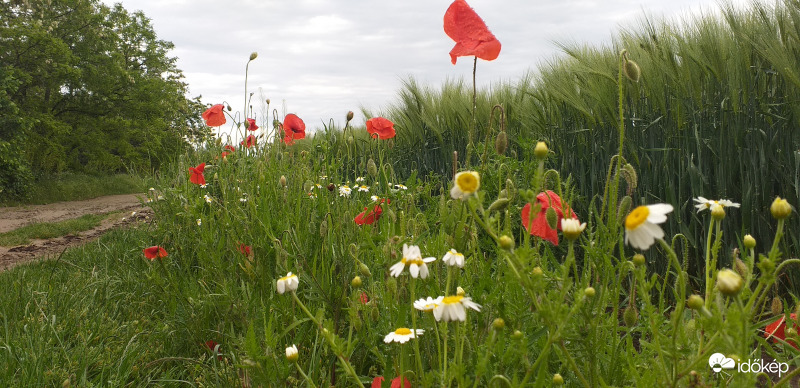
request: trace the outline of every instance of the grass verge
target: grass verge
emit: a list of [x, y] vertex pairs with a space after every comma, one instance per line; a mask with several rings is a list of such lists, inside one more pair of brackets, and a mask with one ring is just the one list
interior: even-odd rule
[[114, 213], [96, 214], [87, 214], [80, 217], [63, 221], [51, 223], [47, 222], [30, 224], [14, 230], [4, 233], [0, 233], [0, 245], [5, 247], [29, 244], [32, 239], [48, 239], [81, 232], [95, 228], [105, 219], [109, 218], [113, 214], [119, 214], [119, 211]]
[[138, 193], [146, 191], [152, 185], [154, 178], [127, 174], [120, 174], [101, 176], [68, 173], [54, 176], [43, 177], [34, 182], [28, 195], [24, 198], [6, 198], [0, 192], [0, 206], [12, 206], [45, 204], [59, 202], [89, 199], [107, 195]]

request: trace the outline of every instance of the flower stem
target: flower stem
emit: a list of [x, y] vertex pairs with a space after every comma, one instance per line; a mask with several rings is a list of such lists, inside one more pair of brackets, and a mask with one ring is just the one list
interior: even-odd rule
[[[414, 334], [415, 339], [414, 344], [414, 349], [416, 361], [417, 371], [417, 375], [419, 379], [423, 373], [423, 368], [419, 348], [419, 341], [417, 338], [417, 322], [416, 324], [417, 313], [416, 309], [412, 307], [412, 331]], [[415, 300], [415, 287], [416, 279], [412, 277], [410, 286], [411, 288], [411, 297], [412, 305]]]
[[316, 388], [316, 385], [314, 384], [312, 379], [307, 375], [304, 372], [300, 366], [299, 363], [295, 362], [295, 365], [300, 374], [303, 376], [307, 383], [309, 387]]
[[711, 297], [712, 287], [711, 275], [712, 271], [711, 266], [711, 241], [712, 235], [716, 221], [712, 217], [709, 225], [709, 229], [707, 235], [706, 247], [705, 252], [705, 307], [710, 308]]

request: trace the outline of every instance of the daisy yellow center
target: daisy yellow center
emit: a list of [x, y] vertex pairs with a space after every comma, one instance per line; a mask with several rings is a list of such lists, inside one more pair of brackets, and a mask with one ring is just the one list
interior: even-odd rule
[[400, 328], [395, 331], [396, 336], [397, 335], [409, 335], [411, 334], [411, 330], [407, 328]]
[[479, 182], [476, 176], [470, 173], [464, 173], [459, 175], [457, 179], [456, 183], [460, 190], [465, 193], [472, 193], [476, 191], [478, 187]]
[[460, 303], [463, 298], [463, 296], [450, 296], [443, 298], [442, 301], [443, 304], [455, 304]]
[[279, 279], [281, 281], [286, 281], [292, 278], [295, 278], [296, 276], [297, 275], [292, 275], [290, 276], [286, 276]]
[[625, 219], [625, 227], [629, 230], [633, 230], [637, 228], [643, 224], [647, 219], [650, 213], [649, 207], [643, 206], [639, 206], [632, 211]]
[[404, 257], [401, 259], [401, 263], [408, 265], [415, 264], [416, 264], [419, 266], [423, 265], [424, 263], [422, 259], [408, 259]]

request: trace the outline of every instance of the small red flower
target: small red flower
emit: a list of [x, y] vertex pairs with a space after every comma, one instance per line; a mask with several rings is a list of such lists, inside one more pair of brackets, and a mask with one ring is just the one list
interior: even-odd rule
[[226, 145], [224, 148], [224, 150], [229, 152], [232, 153], [236, 151], [235, 147], [231, 145]]
[[[558, 245], [558, 237], [556, 229], [551, 229], [546, 220], [546, 210], [551, 207], [556, 211], [557, 217], [557, 229], [561, 230], [561, 221], [564, 217], [564, 209], [562, 209], [562, 205], [560, 197], [555, 193], [549, 190], [537, 195], [537, 202], [541, 205], [541, 209], [531, 224], [530, 220], [531, 204], [529, 203], [524, 206], [521, 212], [523, 226], [528, 230], [531, 235], [535, 235], [551, 242], [555, 245]], [[578, 219], [577, 215], [567, 205], [566, 210], [571, 218]]]
[[370, 133], [373, 138], [386, 139], [393, 138], [396, 133], [394, 127], [394, 123], [389, 120], [382, 117], [376, 117], [366, 121], [366, 126], [368, 133]]
[[[205, 342], [206, 347], [212, 351], [212, 352], [217, 351], [217, 353], [221, 353], [221, 347], [217, 348], [218, 344], [219, 345], [216, 341], [212, 340], [209, 340]], [[218, 360], [222, 360], [223, 356], [220, 354], [217, 356]]]
[[[394, 378], [391, 383], [391, 388], [401, 388], [401, 377], [399, 376], [395, 378]], [[411, 383], [408, 379], [404, 377], [402, 387], [405, 388], [409, 388], [411, 387]]]
[[247, 118], [246, 120], [248, 124], [247, 128], [246, 129], [250, 131], [255, 131], [260, 128], [256, 125], [256, 120], [251, 118]]
[[365, 305], [369, 302], [369, 298], [367, 294], [365, 294], [367, 293], [362, 291], [360, 295], [360, 302]]
[[293, 144], [295, 139], [301, 139], [305, 138], [305, 125], [302, 119], [294, 114], [288, 114], [285, 118], [282, 125], [285, 133], [284, 142], [289, 145]]
[[456, 0], [449, 7], [444, 16], [444, 30], [447, 35], [457, 43], [450, 52], [452, 64], [456, 64], [457, 57], [466, 56], [474, 56], [489, 61], [493, 60], [497, 58], [501, 49], [501, 44], [489, 30], [485, 23], [469, 5], [463, 0]]
[[382, 376], [378, 376], [374, 378], [371, 385], [371, 388], [381, 388], [384, 380], [384, 377]]
[[238, 248], [239, 252], [242, 254], [246, 256], [251, 256], [252, 254], [252, 247], [241, 243]]
[[206, 183], [204, 176], [205, 163], [202, 163], [195, 167], [189, 167], [189, 172], [191, 173], [190, 178], [190, 182], [200, 185], [205, 185]]
[[206, 110], [202, 115], [202, 117], [205, 121], [207, 126], [213, 127], [220, 126], [226, 123], [225, 115], [223, 111], [224, 105], [220, 104], [216, 104]]
[[243, 140], [240, 144], [246, 147], [246, 148], [250, 148], [256, 144], [256, 138], [255, 136], [251, 134], [252, 135], [248, 135], [245, 140]]
[[372, 224], [379, 219], [382, 214], [382, 208], [381, 204], [391, 202], [387, 199], [381, 199], [378, 204], [374, 206], [372, 210], [368, 212], [366, 206], [363, 212], [359, 213], [354, 220], [356, 224], [361, 225], [368, 224], [366, 225]]
[[143, 249], [144, 257], [152, 261], [157, 258], [161, 258], [169, 256], [166, 251], [163, 247], [157, 246], [154, 246]]
[[[785, 315], [779, 319], [765, 327], [764, 337], [768, 339], [772, 338], [773, 342], [778, 343], [778, 339], [786, 341], [785, 332], [786, 323], [786, 319]], [[796, 348], [800, 349], [795, 342], [790, 340], [786, 342], [788, 342]], [[797, 319], [796, 313], [791, 313], [790, 317], [793, 321]], [[800, 330], [797, 325], [793, 325], [796, 330]]]

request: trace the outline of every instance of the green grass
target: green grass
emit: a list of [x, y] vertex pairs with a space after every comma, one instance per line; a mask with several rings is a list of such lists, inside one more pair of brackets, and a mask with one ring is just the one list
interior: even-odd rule
[[0, 233], [0, 246], [8, 247], [12, 246], [29, 244], [32, 239], [48, 239], [77, 233], [95, 228], [104, 220], [114, 215], [115, 216], [120, 213], [108, 213], [104, 214], [87, 214], [77, 218], [51, 223], [38, 223], [30, 224], [8, 232]]
[[102, 175], [92, 175], [72, 173], [66, 173], [59, 175], [42, 177], [36, 180], [25, 198], [5, 198], [0, 192], [0, 206], [15, 206], [33, 204], [45, 204], [59, 202], [89, 199], [107, 195], [138, 193], [144, 192], [154, 184], [154, 178], [128, 174]]

